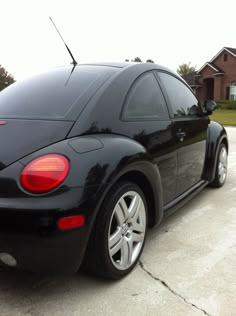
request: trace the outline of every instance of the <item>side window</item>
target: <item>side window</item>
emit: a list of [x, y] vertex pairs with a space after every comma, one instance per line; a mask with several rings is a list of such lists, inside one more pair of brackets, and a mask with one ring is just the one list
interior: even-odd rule
[[166, 104], [161, 90], [153, 73], [147, 73], [136, 80], [131, 89], [126, 100], [124, 109], [122, 115], [122, 119], [127, 120], [144, 120], [148, 119], [151, 120], [153, 119], [168, 118], [168, 112]]
[[174, 115], [174, 117], [196, 117], [200, 110], [197, 99], [192, 92], [186, 85], [176, 78], [175, 77], [165, 73], [159, 72], [158, 74], [163, 84], [170, 101]]

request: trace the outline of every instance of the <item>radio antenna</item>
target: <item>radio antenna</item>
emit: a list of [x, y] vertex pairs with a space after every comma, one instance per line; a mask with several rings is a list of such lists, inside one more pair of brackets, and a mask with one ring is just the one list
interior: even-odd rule
[[63, 38], [55, 24], [51, 17], [49, 17], [57, 32], [62, 40], [64, 44], [72, 59], [72, 63], [74, 66], [74, 67], [78, 64], [69, 48], [65, 42]]

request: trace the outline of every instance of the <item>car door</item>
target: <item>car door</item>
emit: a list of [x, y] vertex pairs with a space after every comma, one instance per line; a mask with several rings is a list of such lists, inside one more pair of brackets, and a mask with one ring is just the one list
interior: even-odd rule
[[127, 96], [122, 113], [123, 129], [132, 131], [132, 137], [146, 148], [151, 157], [153, 163], [156, 164], [160, 173], [161, 177], [163, 193], [163, 202], [166, 204], [174, 199], [176, 187], [177, 157], [172, 132], [172, 123], [169, 114], [166, 102], [156, 77], [152, 71], [149, 71], [138, 77], [134, 82]]
[[197, 99], [189, 87], [178, 77], [165, 72], [158, 72], [158, 76], [160, 79], [169, 107], [171, 113], [173, 133], [175, 140], [177, 155], [177, 168], [176, 197], [178, 196], [196, 184], [201, 180], [204, 164], [206, 149], [207, 130], [209, 122], [209, 118], [202, 115], [203, 113], [200, 105]]

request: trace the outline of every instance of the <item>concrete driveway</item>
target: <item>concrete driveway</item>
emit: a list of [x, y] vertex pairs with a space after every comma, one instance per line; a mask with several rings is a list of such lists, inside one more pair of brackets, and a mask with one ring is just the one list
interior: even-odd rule
[[215, 189], [207, 188], [188, 204], [166, 220], [158, 229], [150, 231], [139, 266], [126, 278], [117, 282], [111, 282], [93, 278], [81, 273], [70, 277], [41, 277], [25, 273], [18, 272], [0, 271], [0, 316], [7, 316], [30, 315], [35, 316], [50, 315], [54, 316], [61, 315], [139, 315], [182, 316], [193, 315], [236, 316], [236, 128], [227, 128], [230, 142], [229, 171], [226, 185], [221, 189]]

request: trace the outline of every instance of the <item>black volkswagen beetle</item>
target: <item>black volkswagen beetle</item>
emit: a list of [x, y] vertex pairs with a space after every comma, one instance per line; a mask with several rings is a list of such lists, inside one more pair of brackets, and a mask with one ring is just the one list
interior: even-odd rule
[[135, 266], [143, 250], [147, 228], [158, 225], [164, 217], [182, 205], [207, 185], [221, 187], [226, 180], [228, 143], [225, 129], [216, 122], [210, 122], [208, 115], [215, 109], [215, 103], [209, 100], [204, 106], [200, 104], [187, 84], [176, 74], [159, 65], [140, 63], [122, 63], [118, 64], [92, 64], [63, 67], [12, 85], [0, 93], [0, 260], [2, 264], [23, 269], [47, 273], [76, 272], [82, 264], [89, 271], [101, 276], [117, 279], [127, 275]]

